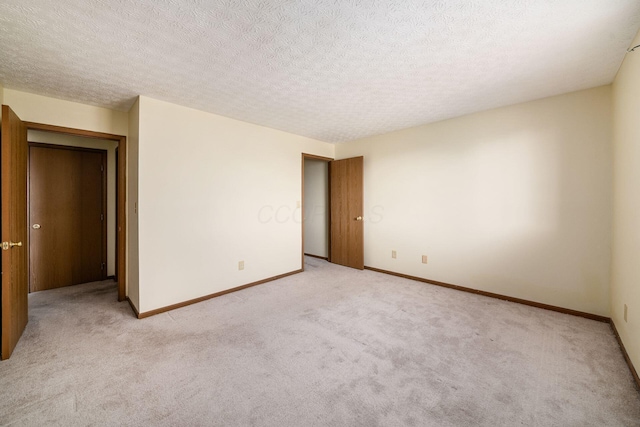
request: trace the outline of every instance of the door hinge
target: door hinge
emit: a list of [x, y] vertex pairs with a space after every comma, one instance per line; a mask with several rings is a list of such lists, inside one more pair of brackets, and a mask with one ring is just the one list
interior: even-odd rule
[[101, 172], [104, 172], [104, 165], [101, 165]]
[[102, 215], [100, 217], [102, 222], [104, 219], [104, 214], [100, 214]]
[[104, 270], [105, 265], [103, 262], [101, 265], [101, 270]]

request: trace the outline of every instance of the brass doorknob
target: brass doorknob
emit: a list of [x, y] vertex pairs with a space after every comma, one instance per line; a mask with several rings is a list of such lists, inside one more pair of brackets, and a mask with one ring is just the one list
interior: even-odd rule
[[16, 242], [18, 243], [10, 242], [2, 242], [2, 249], [5, 250], [9, 250], [9, 249], [14, 247], [15, 246], [21, 247], [22, 246], [22, 242]]
[[354, 219], [357, 221], [362, 221], [363, 219], [363, 217], [361, 216], [359, 216]]
[[33, 224], [32, 228], [35, 229], [40, 229], [41, 227], [41, 225], [39, 224]]

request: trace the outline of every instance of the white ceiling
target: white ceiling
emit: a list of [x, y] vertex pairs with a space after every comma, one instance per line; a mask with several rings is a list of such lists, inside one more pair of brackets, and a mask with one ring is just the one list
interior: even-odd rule
[[0, 0], [0, 81], [5, 87], [127, 111], [138, 94], [326, 141], [342, 142], [506, 105], [611, 83], [640, 22], [640, 0], [392, 0], [28, 0]]

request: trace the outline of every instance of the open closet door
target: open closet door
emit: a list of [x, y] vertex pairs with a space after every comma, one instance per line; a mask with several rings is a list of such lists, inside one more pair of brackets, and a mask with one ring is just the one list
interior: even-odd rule
[[1, 201], [2, 267], [1, 294], [2, 298], [1, 341], [0, 355], [3, 360], [9, 358], [18, 342], [28, 321], [28, 257], [27, 224], [27, 133], [26, 126], [8, 106], [2, 105], [1, 143]]
[[330, 262], [358, 269], [364, 269], [363, 226], [363, 157], [357, 157], [330, 162], [330, 200], [331, 206], [330, 247]]

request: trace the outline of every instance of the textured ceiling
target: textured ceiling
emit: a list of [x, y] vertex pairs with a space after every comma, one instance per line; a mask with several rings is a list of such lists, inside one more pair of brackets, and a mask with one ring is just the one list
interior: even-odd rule
[[138, 94], [326, 141], [341, 142], [501, 106], [610, 83], [640, 25], [640, 0], [395, 0], [47, 0], [0, 0], [0, 82], [6, 87], [126, 111]]

